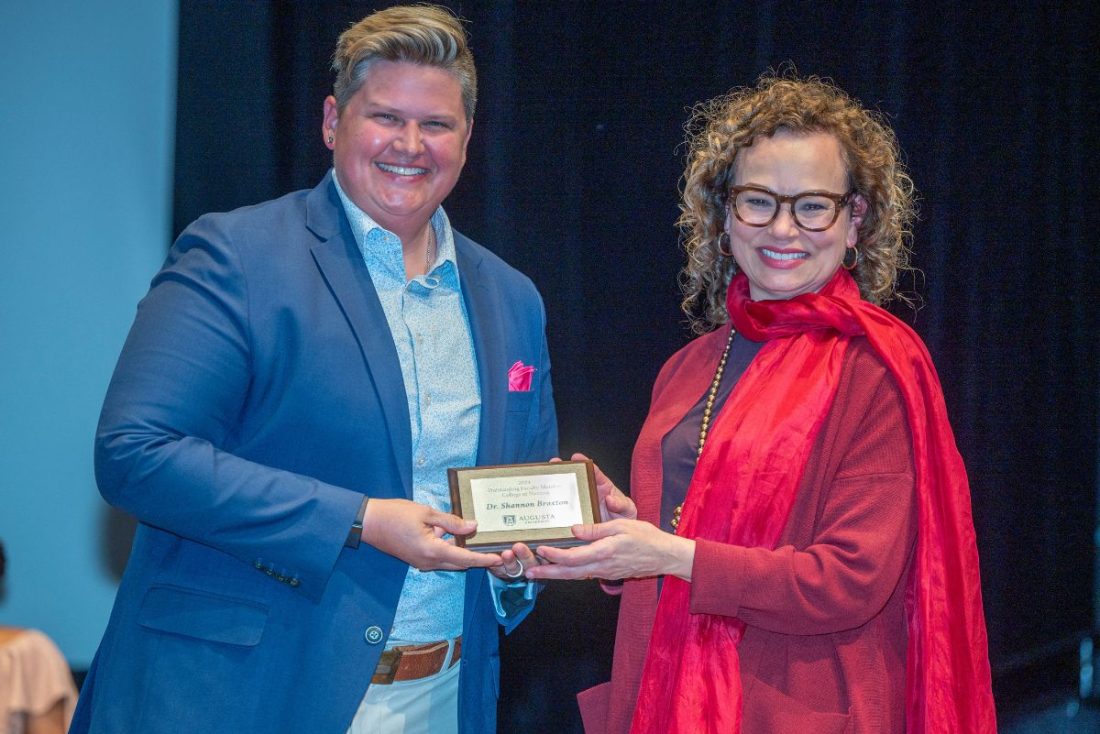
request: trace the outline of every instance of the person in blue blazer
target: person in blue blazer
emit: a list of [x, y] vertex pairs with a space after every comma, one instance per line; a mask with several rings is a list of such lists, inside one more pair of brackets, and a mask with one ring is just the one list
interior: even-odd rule
[[141, 303], [109, 387], [95, 439], [96, 477], [104, 498], [139, 519], [134, 545], [102, 643], [87, 675], [72, 728], [73, 732], [296, 732], [478, 732], [494, 732], [499, 685], [498, 628], [512, 629], [533, 606], [534, 588], [523, 579], [524, 564], [536, 562], [526, 545], [489, 555], [454, 546], [451, 536], [471, 533], [475, 525], [451, 514], [445, 468], [548, 460], [558, 451], [542, 301], [530, 280], [452, 228], [440, 204], [459, 178], [472, 128], [477, 80], [462, 24], [439, 7], [394, 7], [365, 18], [339, 37], [334, 94], [325, 100], [321, 136], [334, 155], [334, 169], [313, 189], [228, 213], [204, 215], [181, 234]]

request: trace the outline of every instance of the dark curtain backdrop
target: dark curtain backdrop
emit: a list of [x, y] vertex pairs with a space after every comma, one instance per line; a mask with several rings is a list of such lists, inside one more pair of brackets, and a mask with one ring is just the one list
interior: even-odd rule
[[[532, 276], [546, 299], [563, 454], [583, 449], [626, 487], [631, 446], [647, 409], [650, 385], [664, 359], [689, 339], [678, 304], [677, 184], [683, 166], [682, 129], [689, 107], [789, 61], [801, 72], [831, 77], [856, 98], [890, 116], [920, 194], [921, 218], [915, 229], [915, 263], [924, 275], [904, 285], [924, 300], [919, 311], [894, 308], [924, 336], [940, 371], [960, 450], [969, 465], [995, 681], [1003, 713], [1046, 685], [1072, 685], [1077, 642], [1095, 627], [1098, 445], [1098, 325], [1097, 164], [1098, 25], [1095, 4], [986, 3], [606, 2], [452, 2], [469, 25], [480, 76], [480, 102], [466, 171], [446, 205], [455, 225]], [[321, 102], [331, 89], [330, 56], [337, 34], [351, 22], [389, 3], [181, 1], [174, 232], [202, 213], [253, 203], [317, 183], [331, 162], [320, 135]], [[551, 585], [532, 618], [503, 644], [501, 731], [577, 731], [573, 693], [607, 678], [618, 603], [590, 583]]]

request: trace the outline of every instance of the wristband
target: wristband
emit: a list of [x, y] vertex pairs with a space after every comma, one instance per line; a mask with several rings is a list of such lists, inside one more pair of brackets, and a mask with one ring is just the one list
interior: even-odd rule
[[353, 549], [357, 549], [361, 542], [365, 514], [369, 497], [364, 497], [359, 509], [355, 520], [352, 525], [344, 546]]

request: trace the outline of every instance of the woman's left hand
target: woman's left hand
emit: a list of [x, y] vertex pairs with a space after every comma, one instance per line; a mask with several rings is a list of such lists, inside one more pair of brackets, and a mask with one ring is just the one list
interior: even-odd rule
[[538, 556], [551, 563], [528, 568], [525, 575], [532, 579], [572, 579], [597, 578], [606, 580], [671, 575], [690, 581], [696, 542], [661, 530], [648, 522], [628, 519], [616, 519], [605, 523], [573, 526], [574, 537], [590, 542], [586, 545], [570, 548], [538, 547]]
[[488, 569], [493, 575], [507, 582], [525, 581], [525, 571], [538, 565], [540, 561], [527, 545], [523, 543], [515, 543], [511, 549], [506, 549], [500, 553], [503, 564]]

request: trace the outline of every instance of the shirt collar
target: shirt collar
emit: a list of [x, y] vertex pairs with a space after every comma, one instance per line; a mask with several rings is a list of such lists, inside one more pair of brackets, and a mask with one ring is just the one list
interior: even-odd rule
[[[333, 167], [332, 177], [356, 242], [367, 264], [379, 264], [403, 278], [405, 272], [400, 240], [396, 235], [383, 227], [353, 202], [340, 185], [336, 171]], [[440, 205], [431, 217], [430, 222], [435, 234], [436, 250], [435, 259], [428, 271], [432, 273], [449, 263], [457, 275], [453, 231], [445, 211]]]

